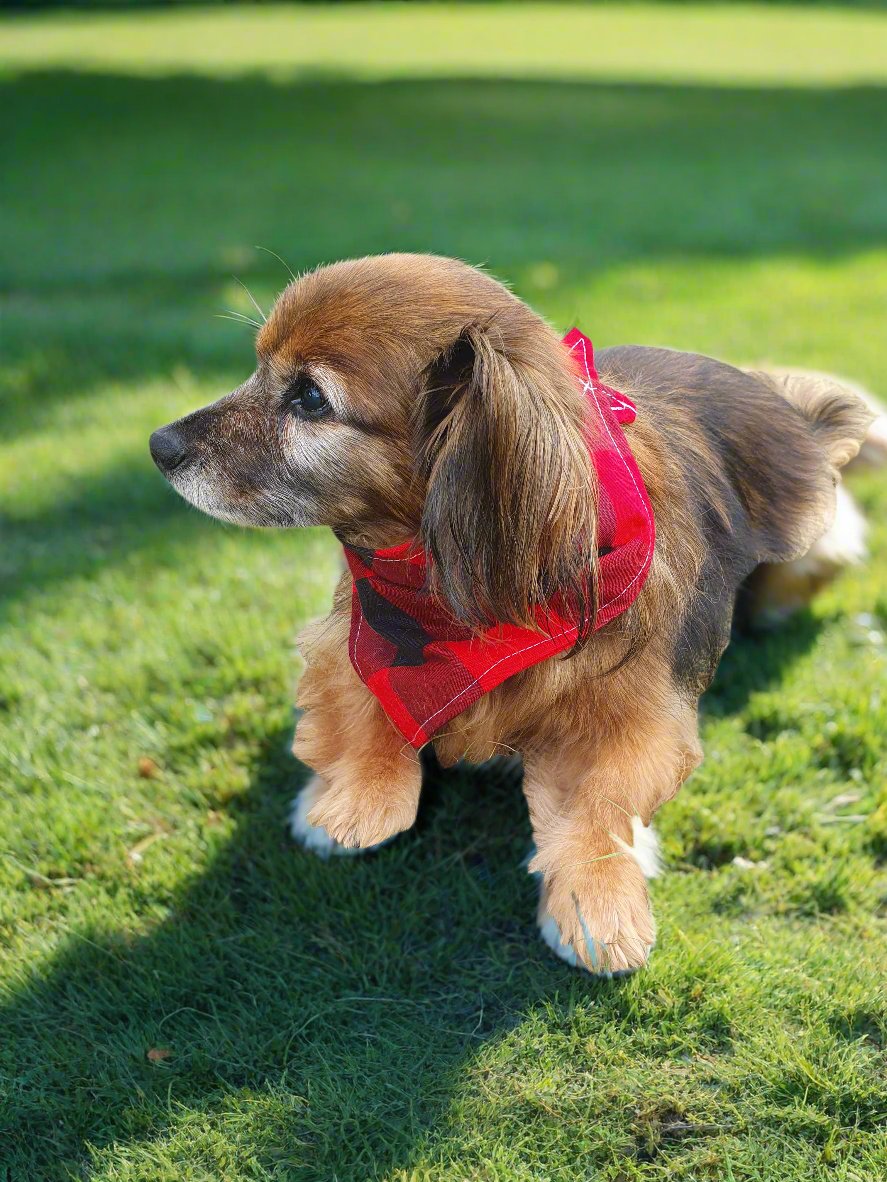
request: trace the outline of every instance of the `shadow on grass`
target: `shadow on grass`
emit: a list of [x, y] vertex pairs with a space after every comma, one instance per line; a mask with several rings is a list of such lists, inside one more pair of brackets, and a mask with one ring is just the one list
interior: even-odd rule
[[[299, 1179], [366, 1179], [409, 1164], [427, 1134], [444, 1120], [461, 1067], [485, 1041], [504, 1035], [544, 1001], [595, 990], [611, 1021], [627, 1015], [620, 982], [589, 985], [552, 960], [532, 937], [533, 887], [519, 861], [529, 839], [522, 801], [513, 784], [484, 785], [484, 826], [470, 778], [426, 767], [427, 802], [418, 829], [374, 856], [322, 862], [290, 844], [283, 819], [300, 774], [288, 752], [289, 731], [269, 733], [257, 754], [250, 790], [235, 802], [236, 834], [201, 875], [174, 898], [171, 915], [146, 935], [90, 930], [73, 937], [46, 977], [30, 981], [1, 1013], [4, 1055], [15, 1068], [12, 1089], [15, 1134], [6, 1160], [31, 1182], [88, 1174], [94, 1152], [148, 1140], [160, 1144], [182, 1121], [249, 1108], [249, 1143], [236, 1147], [263, 1168]], [[457, 814], [463, 831], [481, 834], [466, 848], [454, 834]], [[146, 1055], [152, 1047], [170, 1051], [169, 1058], [153, 1063]], [[522, 923], [511, 918], [515, 898], [521, 899]]]

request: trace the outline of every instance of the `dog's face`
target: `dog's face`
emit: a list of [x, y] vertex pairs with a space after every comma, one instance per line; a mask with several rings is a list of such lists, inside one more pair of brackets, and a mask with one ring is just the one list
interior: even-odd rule
[[379, 526], [391, 512], [400, 519], [411, 497], [407, 415], [422, 364], [403, 321], [408, 299], [396, 268], [372, 269], [350, 264], [320, 270], [285, 289], [257, 338], [257, 369], [241, 386], [218, 401], [154, 433], [151, 439], [151, 456], [175, 489], [195, 506], [214, 516], [243, 525], [280, 527], [328, 525], [346, 535]]
[[151, 455], [172, 486], [195, 506], [214, 516], [243, 525], [284, 527], [327, 524], [347, 538], [383, 534], [389, 524], [403, 537], [417, 527], [421, 501], [413, 444], [413, 421], [429, 362], [458, 336], [465, 324], [494, 311], [496, 303], [517, 304], [500, 286], [474, 270], [448, 260], [414, 256], [386, 256], [323, 267], [286, 288], [257, 337], [257, 371], [233, 393], [153, 433]]
[[430, 256], [388, 255], [325, 266], [288, 286], [257, 336], [257, 369], [247, 381], [222, 399], [153, 433], [151, 455], [172, 486], [196, 507], [223, 520], [254, 526], [330, 525], [343, 540], [376, 547], [417, 535], [435, 556], [440, 589], [463, 619], [528, 620], [532, 605], [558, 588], [584, 587], [594, 563], [593, 479], [583, 432], [584, 403], [557, 337], [533, 312], [490, 277], [457, 261]]

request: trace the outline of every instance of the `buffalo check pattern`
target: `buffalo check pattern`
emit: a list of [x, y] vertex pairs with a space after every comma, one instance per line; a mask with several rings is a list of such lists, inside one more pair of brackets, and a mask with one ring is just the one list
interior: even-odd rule
[[[353, 580], [349, 657], [358, 675], [376, 697], [393, 725], [413, 747], [421, 748], [452, 719], [492, 689], [520, 671], [572, 647], [578, 637], [578, 622], [558, 613], [556, 601], [538, 606], [536, 630], [499, 622], [481, 633], [465, 628], [429, 590], [429, 555], [412, 539], [394, 547], [372, 550], [346, 545], [344, 549]], [[591, 341], [575, 328], [563, 338], [589, 406], [588, 440], [599, 484], [598, 525], [599, 583], [594, 630], [598, 630], [628, 608], [642, 589], [653, 557], [655, 538], [654, 516], [644, 483], [621, 426], [634, 421], [637, 411], [630, 398], [601, 383], [595, 368]]]

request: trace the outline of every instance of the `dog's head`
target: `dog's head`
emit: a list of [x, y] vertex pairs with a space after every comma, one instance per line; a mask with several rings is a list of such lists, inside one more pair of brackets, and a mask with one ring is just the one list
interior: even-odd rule
[[594, 474], [584, 433], [585, 403], [559, 339], [535, 313], [489, 276], [454, 260], [418, 255], [385, 255], [322, 267], [286, 287], [257, 337], [257, 369], [247, 381], [222, 399], [153, 433], [151, 455], [172, 486], [196, 507], [223, 520], [254, 526], [328, 525], [344, 540], [377, 548], [415, 536], [432, 553], [436, 588], [462, 620], [479, 626], [491, 620], [531, 623], [533, 606], [560, 591], [586, 620], [593, 617], [590, 574], [595, 568]]

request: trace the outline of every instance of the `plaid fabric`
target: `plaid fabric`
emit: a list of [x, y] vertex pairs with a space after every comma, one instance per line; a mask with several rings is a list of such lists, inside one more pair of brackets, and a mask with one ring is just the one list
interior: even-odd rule
[[[500, 623], [478, 635], [454, 620], [449, 610], [427, 591], [428, 556], [413, 540], [380, 551], [344, 546], [354, 582], [349, 656], [358, 675], [378, 699], [393, 725], [413, 747], [420, 748], [450, 720], [500, 683], [524, 669], [572, 647], [579, 631], [576, 622], [560, 616], [550, 603], [537, 608], [538, 631]], [[601, 383], [594, 368], [592, 344], [575, 328], [564, 338], [590, 406], [590, 447], [599, 482], [598, 527], [599, 565], [598, 607], [593, 627], [596, 631], [626, 609], [640, 593], [652, 561], [655, 533], [652, 509], [639, 471], [620, 425], [635, 420], [636, 408], [627, 397]]]

